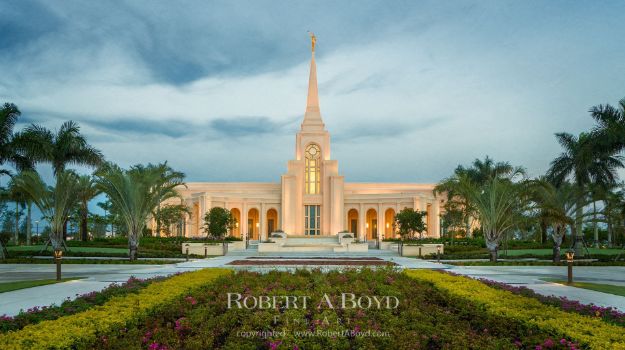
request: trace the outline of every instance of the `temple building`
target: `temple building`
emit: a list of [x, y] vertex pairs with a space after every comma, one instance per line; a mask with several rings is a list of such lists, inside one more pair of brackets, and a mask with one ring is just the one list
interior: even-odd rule
[[398, 183], [350, 183], [340, 174], [338, 160], [332, 159], [330, 134], [326, 128], [320, 111], [315, 56], [315, 41], [313, 36], [307, 103], [300, 130], [295, 134], [295, 158], [288, 161], [286, 171], [277, 183], [251, 183], [247, 182], [225, 183], [192, 182], [180, 190], [184, 202], [191, 210], [191, 215], [185, 221], [183, 231], [186, 237], [204, 236], [202, 227], [204, 214], [214, 206], [229, 209], [238, 223], [231, 235], [252, 240], [265, 240], [272, 232], [282, 230], [288, 235], [327, 236], [348, 230], [362, 240], [378, 240], [395, 235], [394, 215], [404, 207], [427, 211], [427, 237], [440, 237], [440, 211], [442, 198], [436, 198], [433, 193], [434, 184]]

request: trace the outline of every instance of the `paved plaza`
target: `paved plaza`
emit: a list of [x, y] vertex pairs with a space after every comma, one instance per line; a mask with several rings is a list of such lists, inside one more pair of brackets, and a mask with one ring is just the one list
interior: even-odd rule
[[[34, 307], [60, 303], [69, 298], [74, 298], [78, 295], [102, 289], [112, 283], [122, 283], [130, 277], [147, 278], [206, 268], [217, 267], [252, 270], [262, 272], [274, 270], [294, 270], [300, 268], [318, 268], [323, 271], [338, 269], [355, 268], [355, 266], [330, 264], [336, 259], [357, 261], [379, 259], [394, 263], [394, 268], [405, 269], [445, 269], [452, 272], [476, 278], [485, 278], [514, 285], [522, 285], [544, 295], [563, 296], [587, 304], [591, 303], [602, 306], [610, 306], [625, 311], [625, 297], [619, 296], [546, 282], [541, 279], [551, 278], [566, 279], [566, 266], [453, 266], [425, 260], [398, 256], [387, 251], [370, 251], [362, 254], [348, 254], [316, 253], [289, 255], [266, 255], [260, 256], [255, 252], [246, 252], [206, 259], [195, 259], [174, 264], [154, 265], [129, 265], [117, 264], [103, 265], [71, 264], [63, 265], [63, 278], [73, 277], [82, 279], [25, 289], [0, 294], [0, 314], [14, 315], [24, 310]], [[0, 283], [27, 280], [52, 279], [55, 275], [55, 266], [51, 264], [2, 264], [0, 268]], [[575, 280], [581, 281], [625, 286], [625, 267], [575, 267]], [[323, 266], [295, 265], [282, 266], [274, 265], [232, 265], [236, 261], [261, 261], [265, 259], [277, 260], [284, 259], [292, 261], [299, 259], [308, 263], [312, 260], [324, 261]]]

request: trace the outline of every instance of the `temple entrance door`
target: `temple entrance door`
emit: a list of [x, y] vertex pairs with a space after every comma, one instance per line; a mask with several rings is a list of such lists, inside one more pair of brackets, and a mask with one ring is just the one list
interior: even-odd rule
[[274, 219], [268, 219], [268, 234], [270, 234], [275, 231], [275, 224]]
[[357, 230], [358, 223], [357, 219], [352, 219], [350, 225], [350, 232], [354, 234], [355, 237], [358, 237], [358, 228]]
[[378, 237], [378, 230], [377, 219], [373, 219], [372, 222], [372, 239], [377, 239]]

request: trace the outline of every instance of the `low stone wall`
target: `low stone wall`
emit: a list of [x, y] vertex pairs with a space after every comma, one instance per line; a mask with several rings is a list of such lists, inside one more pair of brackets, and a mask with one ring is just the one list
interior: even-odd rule
[[430, 244], [412, 245], [408, 245], [404, 244], [402, 248], [402, 256], [424, 256], [433, 254], [436, 255], [439, 247], [440, 247], [440, 253], [443, 254], [444, 252], [444, 244]]
[[188, 254], [193, 255], [207, 255], [209, 256], [224, 255], [224, 248], [221, 242], [215, 243], [196, 243], [186, 242], [182, 244], [182, 253], [186, 254], [188, 248]]
[[246, 249], [246, 242], [244, 241], [233, 241], [228, 243], [228, 251], [242, 251]]

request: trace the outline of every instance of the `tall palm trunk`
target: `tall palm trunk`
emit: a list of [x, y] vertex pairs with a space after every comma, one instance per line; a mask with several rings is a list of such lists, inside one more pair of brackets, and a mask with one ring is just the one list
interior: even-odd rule
[[490, 240], [487, 237], [487, 235], [485, 235], [486, 242], [486, 246], [489, 251], [490, 255], [490, 261], [493, 262], [497, 262], [498, 256], [498, 250], [499, 242]]
[[26, 233], [26, 243], [27, 245], [31, 245], [32, 223], [31, 224], [32, 206], [32, 202], [28, 200], [27, 205], [27, 212]]
[[160, 211], [160, 204], [159, 204], [156, 209], [156, 218], [158, 218], [154, 221], [156, 221], [156, 237], [160, 237], [161, 230]]
[[62, 237], [63, 241], [67, 241], [67, 235], [68, 231], [67, 227], [68, 225], [68, 221], [67, 218], [64, 222], [62, 232]]
[[584, 256], [583, 232], [582, 226], [583, 206], [581, 199], [577, 201], [576, 210], [575, 226], [574, 235], [574, 248], [576, 256], [580, 257]]
[[138, 234], [134, 232], [130, 232], [128, 233], [129, 253], [129, 261], [133, 261], [137, 260], [137, 255], [138, 247], [139, 243]]
[[553, 248], [553, 256], [552, 258], [554, 263], [558, 263], [560, 262], [561, 250], [561, 246], [563, 239], [564, 235], [562, 231], [566, 229], [565, 228], [558, 224], [553, 226], [553, 231], [554, 229], [553, 236], [554, 245]]
[[598, 248], [599, 246], [599, 237], [598, 228], [597, 219], [596, 202], [593, 201], [593, 222], [594, 236], [594, 240], [593, 244], [595, 248]]
[[88, 205], [85, 201], [81, 204], [80, 219], [80, 233], [81, 241], [88, 241]]
[[20, 219], [19, 210], [19, 202], [16, 201], [15, 204], [15, 225], [14, 240], [14, 244], [17, 245], [18, 245], [19, 241], [19, 217]]
[[4, 259], [8, 258], [8, 252], [5, 247], [1, 240], [0, 241], [0, 260], [4, 260]]
[[607, 240], [608, 248], [612, 248], [612, 230], [613, 232], [612, 220], [608, 218], [607, 223]]

